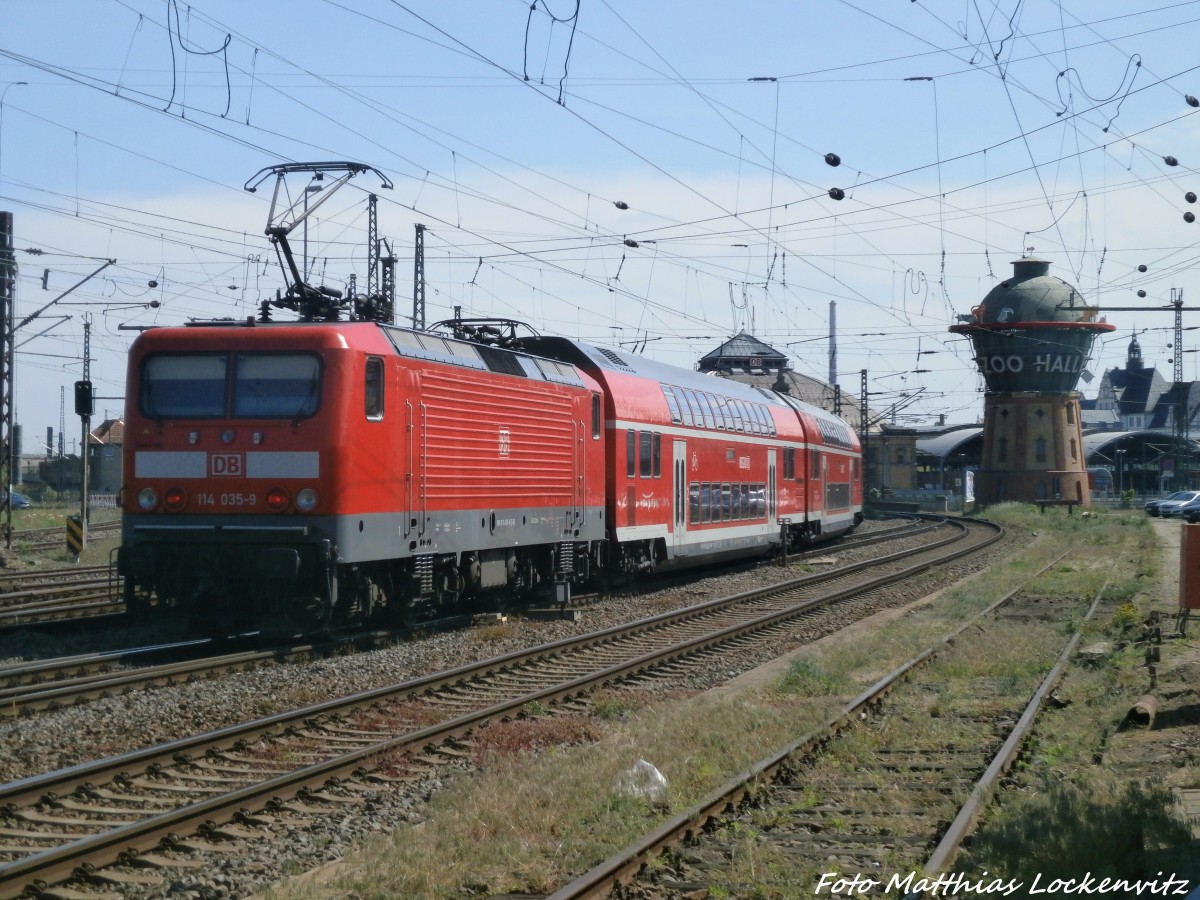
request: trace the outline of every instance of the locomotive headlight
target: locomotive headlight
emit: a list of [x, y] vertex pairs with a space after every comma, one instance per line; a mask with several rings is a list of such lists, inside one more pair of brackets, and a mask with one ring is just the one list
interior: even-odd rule
[[280, 487], [276, 487], [269, 490], [266, 496], [267, 507], [274, 512], [282, 512], [286, 509], [290, 501], [290, 495], [286, 489]]
[[151, 511], [157, 506], [158, 500], [158, 496], [156, 490], [151, 487], [145, 487], [138, 492], [137, 497], [138, 507], [144, 511]]
[[169, 511], [178, 511], [183, 509], [187, 503], [187, 494], [181, 487], [172, 487], [167, 489], [164, 495], [164, 504]]
[[304, 512], [308, 512], [314, 509], [317, 503], [318, 498], [316, 492], [309, 488], [304, 488], [297, 493], [296, 498], [296, 504], [299, 509]]

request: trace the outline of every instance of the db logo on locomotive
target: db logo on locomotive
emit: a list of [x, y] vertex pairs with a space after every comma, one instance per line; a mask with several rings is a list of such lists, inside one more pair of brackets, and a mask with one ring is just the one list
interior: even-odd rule
[[210, 453], [209, 458], [209, 477], [241, 477], [245, 475], [244, 454], [240, 453]]

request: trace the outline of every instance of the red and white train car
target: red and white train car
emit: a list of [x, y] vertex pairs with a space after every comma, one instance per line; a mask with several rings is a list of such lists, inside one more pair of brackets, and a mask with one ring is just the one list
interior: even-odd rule
[[604, 392], [608, 450], [606, 458], [610, 536], [617, 562], [624, 570], [640, 570], [763, 553], [787, 540], [789, 547], [846, 533], [862, 521], [861, 455], [857, 437], [842, 420], [818, 408], [780, 394], [561, 337], [522, 338], [519, 344], [530, 352], [572, 363], [600, 384]]

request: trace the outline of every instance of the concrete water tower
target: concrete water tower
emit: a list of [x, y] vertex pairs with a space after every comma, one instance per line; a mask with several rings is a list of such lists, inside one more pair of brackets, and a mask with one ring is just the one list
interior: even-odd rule
[[1098, 333], [1112, 331], [1116, 327], [1096, 318], [1097, 309], [1087, 305], [1075, 287], [1048, 273], [1050, 262], [1030, 257], [1014, 261], [1014, 275], [991, 290], [980, 305], [949, 331], [970, 337], [977, 365], [986, 382], [982, 463], [976, 484], [976, 499], [983, 504], [1012, 500], [1090, 505], [1077, 384]]

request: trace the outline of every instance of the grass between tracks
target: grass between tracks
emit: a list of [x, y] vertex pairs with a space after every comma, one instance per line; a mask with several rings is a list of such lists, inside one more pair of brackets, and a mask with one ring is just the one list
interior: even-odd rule
[[[746, 690], [671, 697], [612, 691], [593, 698], [591, 715], [533, 716], [494, 726], [481, 736], [472, 768], [431, 796], [421, 824], [381, 837], [325, 872], [282, 883], [264, 895], [272, 900], [324, 897], [368, 898], [489, 896], [508, 892], [549, 893], [649, 830], [666, 817], [689, 807], [754, 762], [796, 739], [847, 699], [1069, 550], [1069, 555], [1034, 581], [1030, 589], [1051, 599], [1074, 598], [1080, 602], [1047, 605], [1075, 611], [1054, 622], [1035, 616], [1026, 625], [1040, 634], [1051, 628], [1065, 641], [1087, 604], [1107, 584], [1098, 618], [1086, 626], [1086, 642], [1119, 639], [1152, 608], [1162, 608], [1155, 535], [1141, 512], [1099, 511], [1088, 517], [1006, 503], [987, 511], [997, 522], [1037, 536], [1006, 561], [898, 613], [887, 613], [795, 653], [776, 675], [754, 679]], [[1067, 686], [1072, 702], [1039, 729], [1038, 745], [1021, 776], [1018, 794], [986, 828], [963, 867], [1022, 877], [1035, 851], [1054, 854], [1052, 871], [1078, 874], [1118, 859], [1094, 854], [1098, 828], [1085, 818], [1111, 826], [1113, 817], [1132, 816], [1141, 856], [1124, 860], [1125, 869], [1147, 869], [1157, 850], [1178, 848], [1185, 839], [1163, 789], [1104, 768], [1104, 747], [1128, 708], [1147, 685], [1138, 650], [1117, 651]], [[744, 858], [708, 888], [708, 897], [810, 897], [814, 885], [798, 885], [785, 860]], [[651, 762], [669, 784], [664, 803], [652, 803], [619, 792], [614, 785], [639, 759]]]

